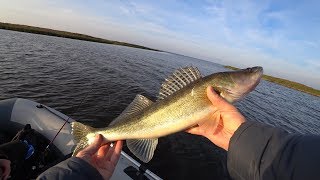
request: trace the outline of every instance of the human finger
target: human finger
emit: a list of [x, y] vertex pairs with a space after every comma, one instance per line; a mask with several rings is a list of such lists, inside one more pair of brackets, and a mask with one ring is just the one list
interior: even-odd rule
[[185, 131], [189, 133], [191, 134], [200, 135], [201, 135], [201, 132], [198, 125], [195, 126], [190, 128]]
[[91, 155], [95, 154], [99, 149], [101, 145], [103, 140], [102, 135], [98, 134], [99, 135], [96, 135], [93, 143], [88, 146], [84, 149], [81, 151], [87, 153]]
[[97, 154], [98, 157], [105, 157], [110, 147], [110, 143], [106, 144], [100, 147]]
[[210, 87], [207, 87], [206, 92], [207, 90], [207, 96], [208, 98], [214, 106], [218, 106], [218, 105], [220, 106], [227, 103], [228, 104], [226, 101], [217, 94], [212, 86], [208, 86]]
[[121, 151], [123, 145], [123, 141], [119, 140], [121, 141], [117, 141], [114, 148], [114, 151], [111, 157], [110, 161], [115, 165], [116, 165], [120, 157]]

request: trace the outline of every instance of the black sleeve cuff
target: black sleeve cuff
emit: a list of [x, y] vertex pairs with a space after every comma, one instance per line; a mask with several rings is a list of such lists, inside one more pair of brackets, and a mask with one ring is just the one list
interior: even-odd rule
[[50, 168], [41, 174], [37, 179], [88, 179], [92, 179], [99, 180], [99, 179], [103, 180], [103, 178], [99, 172], [95, 168], [85, 161], [79, 158], [75, 157], [72, 157]]

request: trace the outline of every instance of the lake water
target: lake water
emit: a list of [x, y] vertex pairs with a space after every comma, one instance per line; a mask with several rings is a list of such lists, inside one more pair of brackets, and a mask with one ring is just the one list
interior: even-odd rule
[[[46, 36], [4, 30], [0, 30], [0, 100], [16, 97], [30, 99], [52, 107], [77, 120], [85, 122], [98, 127], [106, 126], [114, 118], [132, 101], [136, 94], [141, 94], [155, 100], [162, 80], [177, 68], [192, 65], [198, 67], [203, 75], [226, 70], [222, 65], [176, 54], [150, 51], [126, 47]], [[254, 91], [236, 105], [247, 119], [262, 122], [285, 129], [290, 132], [308, 134], [320, 134], [320, 98], [300, 92], [263, 80]], [[226, 168], [226, 152], [218, 148], [204, 138], [181, 132], [160, 139], [158, 147], [155, 153], [154, 159], [147, 164], [149, 168], [160, 176], [166, 179], [228, 179]], [[86, 96], [85, 101], [75, 113], [76, 108]]]

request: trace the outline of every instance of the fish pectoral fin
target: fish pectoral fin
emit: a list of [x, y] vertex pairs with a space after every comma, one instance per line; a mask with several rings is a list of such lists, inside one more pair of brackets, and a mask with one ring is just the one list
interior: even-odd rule
[[86, 147], [88, 146], [88, 144], [87, 140], [83, 138], [84, 139], [81, 139], [75, 148], [73, 152], [72, 156], [76, 156], [78, 153], [80, 151]]
[[173, 94], [186, 86], [197, 80], [201, 78], [202, 76], [198, 69], [196, 67], [188, 66], [190, 67], [186, 67], [178, 69], [173, 72], [173, 74], [166, 78], [164, 82], [162, 84], [159, 92], [158, 99], [159, 100], [165, 99], [167, 97]]
[[138, 94], [134, 99], [120, 115], [109, 124], [109, 126], [114, 125], [120, 122], [123, 122], [131, 119], [125, 118], [133, 114], [143, 110], [144, 109], [152, 104], [153, 102], [147, 98], [142, 95]]
[[130, 140], [126, 140], [127, 145], [130, 151], [137, 157], [142, 161], [146, 163], [150, 161], [152, 159], [153, 155], [158, 143], [158, 139], [128, 139]]
[[91, 127], [78, 122], [71, 122], [71, 126], [72, 130], [71, 132], [76, 142], [79, 143], [83, 138], [84, 137], [88, 134], [92, 132], [95, 129]]

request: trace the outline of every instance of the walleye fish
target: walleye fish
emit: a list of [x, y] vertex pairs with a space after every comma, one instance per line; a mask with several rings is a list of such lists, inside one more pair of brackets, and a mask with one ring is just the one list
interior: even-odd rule
[[213, 86], [217, 93], [226, 100], [231, 103], [235, 102], [242, 98], [256, 87], [262, 77], [263, 71], [263, 67], [255, 67], [227, 72], [219, 72], [203, 77], [197, 68], [193, 67], [186, 67], [177, 70], [162, 83], [157, 101], [153, 102], [147, 98], [141, 95], [137, 95], [133, 101], [116, 119], [112, 121], [108, 127], [104, 128], [93, 128], [82, 124], [78, 122], [71, 122], [73, 136], [78, 144], [73, 154], [74, 155], [82, 149], [92, 143], [96, 134], [102, 134], [108, 142], [119, 140], [125, 140], [130, 151], [137, 157], [144, 162], [149, 162], [152, 158], [158, 142], [158, 138], [164, 136], [177, 132], [185, 130], [207, 119], [213, 112], [212, 104], [205, 93], [208, 86]]

